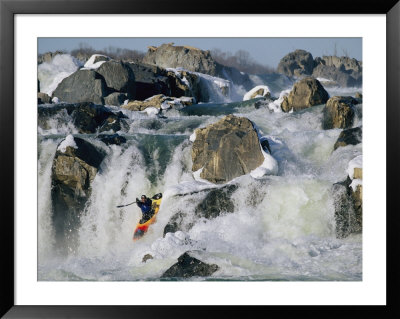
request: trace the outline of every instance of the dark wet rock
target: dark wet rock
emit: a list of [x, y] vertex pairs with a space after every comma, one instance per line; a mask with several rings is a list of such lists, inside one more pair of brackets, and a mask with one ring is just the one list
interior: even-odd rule
[[52, 103], [52, 99], [51, 98], [48, 94], [40, 92], [37, 93], [38, 104], [47, 104]]
[[124, 119], [126, 117], [122, 112], [114, 113], [104, 106], [91, 103], [79, 103], [75, 104], [59, 104], [49, 107], [38, 107], [38, 125], [43, 129], [49, 129], [49, 121], [56, 119], [63, 124], [67, 124], [71, 120], [80, 133], [95, 133], [97, 130], [102, 131], [107, 131], [112, 130], [115, 132], [121, 130], [121, 127], [126, 125]]
[[135, 62], [137, 63], [129, 63], [127, 64], [131, 69], [134, 74], [135, 78], [136, 92], [135, 99], [143, 101], [144, 100], [155, 95], [162, 94], [168, 96], [172, 96], [171, 91], [170, 85], [170, 81], [165, 70], [156, 66], [151, 65], [143, 63]]
[[56, 239], [61, 243], [65, 240], [70, 246], [67, 248], [71, 250], [75, 240], [74, 236], [80, 224], [80, 216], [91, 193], [91, 184], [100, 168], [100, 165], [105, 156], [104, 152], [98, 149], [86, 140], [76, 137], [74, 139], [76, 148], [70, 146], [66, 147], [64, 152], [62, 149], [56, 151], [52, 166], [51, 182], [52, 182], [51, 194], [53, 211], [52, 218], [56, 235]]
[[[231, 198], [233, 193], [238, 189], [238, 185], [232, 184], [220, 188], [207, 190], [196, 192], [196, 193], [205, 193], [206, 195], [196, 207], [194, 213], [190, 211], [185, 212], [179, 211], [172, 216], [165, 227], [163, 232], [164, 236], [169, 232], [174, 233], [178, 231], [182, 231], [186, 232], [190, 230], [197, 221], [202, 218], [209, 219], [216, 218], [222, 214], [234, 212], [234, 203]], [[181, 195], [184, 196], [188, 196], [187, 200], [191, 202], [190, 195], [193, 194]]]
[[237, 117], [233, 115], [228, 115], [216, 123], [195, 131], [196, 137], [192, 149], [192, 158], [193, 162], [192, 171], [196, 171], [203, 168], [200, 177], [214, 183], [226, 183], [234, 178], [248, 173], [262, 164], [264, 160], [260, 147], [258, 136], [251, 121], [243, 117]]
[[179, 278], [202, 277], [206, 277], [210, 276], [214, 273], [219, 269], [218, 265], [213, 264], [209, 265], [189, 255], [190, 253], [186, 252], [178, 258], [178, 262], [169, 268], [160, 278]]
[[221, 213], [228, 212], [230, 213], [234, 211], [234, 204], [231, 198], [232, 193], [238, 189], [238, 185], [230, 185], [219, 189], [214, 189], [208, 192], [205, 198], [201, 202], [195, 209], [195, 215], [199, 218], [213, 219], [221, 215]]
[[348, 96], [335, 96], [328, 100], [324, 109], [323, 124], [323, 129], [328, 130], [326, 129], [340, 128], [344, 129], [349, 128], [353, 125], [355, 114], [354, 105], [358, 104], [358, 101], [352, 97]]
[[58, 97], [60, 101], [69, 103], [92, 102], [98, 104], [104, 104], [104, 97], [108, 95], [107, 87], [103, 77], [93, 70], [79, 70], [62, 80], [53, 93], [51, 97]]
[[329, 100], [329, 94], [323, 87], [318, 80], [311, 77], [307, 77], [295, 83], [293, 88], [289, 95], [284, 97], [281, 107], [284, 112], [288, 112], [292, 110], [297, 111], [317, 105], [324, 104]]
[[104, 102], [106, 105], [119, 106], [123, 104], [128, 98], [128, 94], [126, 93], [115, 92], [110, 94], [104, 98]]
[[121, 129], [120, 120], [126, 117], [120, 112], [116, 114], [105, 107], [100, 105], [96, 105], [92, 103], [79, 103], [76, 107], [71, 114], [73, 121], [74, 125], [78, 128], [81, 133], [95, 133], [99, 127], [101, 131], [106, 131], [111, 130], [118, 131]]
[[354, 192], [350, 185], [352, 181], [349, 177], [344, 181], [333, 185], [334, 204], [335, 212], [335, 221], [336, 225], [335, 229], [337, 238], [344, 238], [348, 236], [352, 233], [358, 233], [362, 231], [362, 185], [358, 185]]
[[153, 259], [153, 256], [150, 254], [147, 254], [143, 257], [142, 262], [144, 263], [148, 262], [146, 261], [149, 260]]
[[121, 61], [116, 61], [112, 60], [104, 63], [95, 71], [104, 78], [106, 84], [110, 91], [114, 91], [127, 94], [129, 98], [135, 98], [135, 77], [133, 72], [129, 66], [129, 64]]
[[352, 128], [343, 130], [340, 134], [337, 140], [334, 145], [334, 150], [335, 150], [339, 147], [350, 145], [356, 145], [362, 142], [362, 127], [355, 127], [357, 128]]
[[193, 227], [193, 223], [188, 221], [188, 213], [179, 211], [171, 217], [164, 229], [163, 234], [164, 237], [167, 233], [174, 233], [178, 231], [187, 231], [191, 228]]
[[126, 138], [117, 134], [101, 134], [97, 136], [99, 137], [98, 138], [106, 144], [109, 145], [120, 145], [126, 143]]
[[314, 65], [314, 60], [312, 54], [304, 50], [297, 50], [290, 53], [283, 57], [280, 61], [277, 69], [278, 73], [284, 74], [288, 76], [296, 76], [311, 75], [313, 71]]

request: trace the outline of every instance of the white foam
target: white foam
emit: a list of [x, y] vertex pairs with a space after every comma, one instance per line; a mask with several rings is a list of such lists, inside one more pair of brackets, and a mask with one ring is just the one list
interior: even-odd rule
[[38, 78], [40, 82], [40, 92], [47, 93], [50, 97], [61, 81], [76, 71], [82, 65], [80, 61], [68, 54], [62, 54], [60, 55], [56, 55], [50, 62], [46, 62], [42, 63], [38, 66]]
[[278, 162], [269, 154], [262, 150], [262, 153], [264, 157], [264, 162], [258, 167], [250, 172], [250, 175], [254, 178], [260, 178], [267, 175], [276, 175], [278, 172]]
[[266, 95], [271, 92], [270, 91], [269, 87], [265, 85], [258, 85], [249, 91], [244, 95], [243, 100], [244, 101], [252, 99], [251, 95], [252, 96], [256, 91], [261, 90], [263, 90], [263, 94], [261, 95], [257, 95], [256, 97], [252, 97], [254, 98], [267, 96]]
[[351, 160], [348, 164], [347, 172], [349, 177], [352, 179], [354, 178], [354, 168], [362, 168], [362, 155], [359, 155]]
[[268, 108], [273, 111], [278, 113], [281, 112], [282, 112], [281, 105], [284, 99], [284, 97], [289, 95], [292, 89], [282, 90], [281, 92], [278, 99], [268, 104]]
[[70, 134], [61, 142], [57, 149], [58, 151], [65, 152], [67, 147], [71, 147], [76, 149], [78, 148], [75, 142], [74, 137]]

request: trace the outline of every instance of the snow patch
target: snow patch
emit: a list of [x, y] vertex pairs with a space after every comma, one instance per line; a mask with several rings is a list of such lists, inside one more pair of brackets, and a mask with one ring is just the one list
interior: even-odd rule
[[268, 108], [273, 111], [278, 113], [281, 112], [282, 112], [281, 105], [284, 99], [284, 97], [289, 95], [291, 91], [291, 89], [289, 89], [281, 91], [280, 95], [278, 99], [268, 104]]
[[351, 189], [352, 187], [353, 192], [355, 192], [357, 188], [357, 186], [361, 185], [362, 187], [362, 180], [358, 179], [353, 179], [351, 184], [350, 185]]
[[362, 168], [362, 155], [360, 155], [356, 157], [349, 162], [347, 170], [348, 175], [353, 181], [354, 175], [354, 168]]
[[251, 96], [257, 91], [261, 89], [263, 90], [263, 94], [262, 95], [258, 95], [255, 97], [252, 98], [262, 97], [267, 95], [267, 93], [270, 93], [270, 90], [268, 86], [264, 85], [258, 85], [249, 91], [244, 95], [243, 100], [244, 101], [252, 99]]
[[61, 153], [65, 153], [67, 147], [71, 147], [76, 149], [78, 148], [75, 142], [74, 137], [70, 134], [61, 142], [57, 149], [57, 150], [63, 152]]
[[189, 139], [192, 143], [193, 142], [196, 140], [196, 133], [194, 132], [190, 135]]
[[91, 56], [88, 61], [87, 61], [82, 69], [87, 70], [91, 70], [99, 68], [103, 63], [104, 63], [108, 61], [99, 61], [95, 63], [94, 62], [97, 57], [104, 57], [108, 60], [111, 59], [107, 56], [98, 54], [95, 54]]

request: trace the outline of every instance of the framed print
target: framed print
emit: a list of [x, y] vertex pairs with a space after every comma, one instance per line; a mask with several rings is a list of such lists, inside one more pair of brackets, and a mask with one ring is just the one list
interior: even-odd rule
[[1, 105], [3, 201], [4, 206], [2, 239], [4, 243], [2, 316], [9, 317], [148, 317], [247, 313], [263, 305], [268, 312], [306, 315], [310, 311], [347, 315], [371, 312], [386, 318], [398, 312], [395, 300], [396, 244], [394, 194], [398, 154], [396, 146], [399, 93], [399, 5], [396, 1], [343, 6], [331, 3], [284, 6], [278, 4], [260, 6], [215, 4], [190, 7], [179, 1], [160, 3], [156, 1], [107, 1], [95, 4], [91, 1], [1, 1]]

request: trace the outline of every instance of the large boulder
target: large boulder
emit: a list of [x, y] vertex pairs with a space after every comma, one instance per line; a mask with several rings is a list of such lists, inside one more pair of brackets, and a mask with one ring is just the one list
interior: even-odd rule
[[210, 276], [214, 273], [219, 269], [218, 265], [213, 264], [209, 265], [189, 255], [190, 253], [186, 252], [178, 258], [178, 262], [172, 266], [166, 271], [162, 274], [161, 278], [180, 278], [201, 277], [206, 277]]
[[129, 64], [121, 61], [117, 61], [111, 60], [104, 63], [95, 71], [103, 77], [108, 88], [114, 91], [127, 94], [129, 98], [135, 98], [135, 77], [133, 72], [129, 66]]
[[163, 44], [158, 47], [151, 46], [143, 59], [144, 64], [145, 63], [156, 65], [165, 68], [183, 68], [190, 71], [198, 72], [216, 76], [217, 74], [217, 63], [211, 56], [210, 51], [205, 51], [189, 46], [174, 46], [172, 42], [167, 44]]
[[193, 144], [192, 151], [192, 157], [193, 163], [192, 170], [195, 171], [202, 169], [200, 177], [214, 183], [226, 183], [234, 178], [248, 173], [259, 166], [264, 162], [264, 157], [262, 153], [257, 133], [253, 126], [252, 122], [246, 118], [229, 115], [219, 121], [205, 128], [195, 130], [196, 137]]
[[281, 107], [284, 112], [288, 112], [292, 110], [297, 111], [317, 105], [323, 104], [327, 102], [329, 98], [329, 94], [323, 87], [318, 80], [311, 77], [307, 77], [295, 83], [293, 88], [289, 95], [284, 97]]
[[336, 128], [343, 128], [341, 129], [350, 128], [353, 124], [355, 114], [354, 105], [358, 104], [357, 100], [350, 96], [334, 96], [328, 100], [324, 109], [323, 125], [322, 125], [325, 130]]
[[331, 80], [331, 86], [352, 87], [361, 85], [361, 75], [358, 75], [338, 69], [334, 66], [330, 66], [322, 64], [318, 64], [313, 71], [312, 76], [316, 78], [322, 78], [326, 79]]
[[341, 147], [349, 145], [356, 145], [362, 142], [362, 127], [356, 127], [354, 128], [346, 129], [341, 132], [337, 140], [334, 145], [334, 150], [335, 150], [339, 147]]
[[98, 104], [104, 104], [104, 97], [108, 95], [107, 87], [103, 77], [93, 70], [78, 70], [69, 76], [63, 79], [54, 92], [53, 91], [52, 97], [57, 97], [60, 101], [69, 103], [92, 102]]
[[311, 75], [313, 71], [314, 66], [314, 62], [312, 54], [304, 50], [297, 50], [290, 53], [283, 57], [280, 61], [278, 65], [277, 71], [288, 76], [298, 76]]
[[136, 92], [135, 99], [140, 100], [144, 100], [154, 95], [163, 94], [168, 96], [172, 96], [168, 77], [165, 70], [156, 66], [148, 64], [136, 62], [137, 63], [129, 63], [127, 64], [130, 68], [134, 74], [135, 78]]
[[[253, 86], [249, 76], [232, 67], [225, 66], [215, 61], [209, 51], [205, 51], [189, 46], [174, 46], [172, 42], [168, 44], [163, 44], [158, 47], [151, 46], [143, 59], [143, 62], [165, 68], [181, 68], [193, 72], [197, 72], [230, 80], [236, 84], [243, 85], [247, 91]], [[194, 95], [198, 100], [207, 102], [209, 100], [198, 98], [195, 93]], [[174, 96], [180, 96], [176, 95], [171, 95]]]
[[74, 235], [80, 224], [80, 216], [91, 193], [91, 184], [95, 177], [105, 156], [104, 152], [98, 149], [90, 143], [80, 138], [69, 135], [59, 144], [53, 161], [51, 178], [52, 184], [51, 193], [53, 212], [52, 217], [57, 239], [60, 243], [66, 242], [70, 246], [66, 247], [71, 250], [74, 243]]

